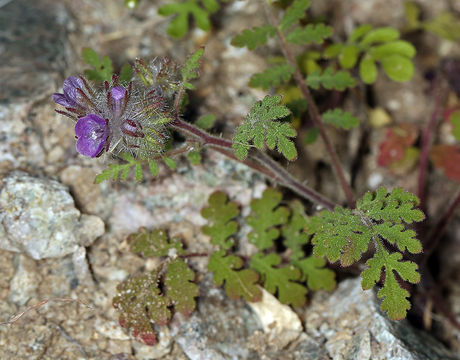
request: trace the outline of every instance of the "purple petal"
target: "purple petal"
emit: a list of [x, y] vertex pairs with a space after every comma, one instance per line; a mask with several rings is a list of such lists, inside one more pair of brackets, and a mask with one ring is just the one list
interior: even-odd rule
[[121, 86], [116, 86], [110, 90], [110, 94], [112, 105], [112, 110], [116, 116], [120, 115], [123, 111], [123, 108], [126, 94], [126, 90]]
[[54, 93], [52, 96], [54, 102], [65, 107], [71, 107], [75, 104], [70, 103], [66, 98], [64, 94], [58, 93]]
[[100, 154], [104, 147], [109, 133], [109, 127], [104, 119], [94, 114], [90, 114], [79, 119], [75, 126], [75, 133], [78, 138], [76, 145], [77, 150], [81, 155], [89, 156], [93, 158]]
[[83, 89], [84, 85], [82, 80], [79, 78], [75, 76], [70, 76], [64, 81], [63, 85], [63, 89], [64, 95], [67, 100], [69, 103], [73, 103], [72, 106], [74, 106], [79, 103], [79, 99], [80, 97], [77, 91], [77, 89]]

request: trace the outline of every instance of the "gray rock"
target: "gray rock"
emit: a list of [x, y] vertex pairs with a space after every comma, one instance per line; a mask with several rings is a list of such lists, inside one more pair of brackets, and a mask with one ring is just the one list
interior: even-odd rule
[[375, 292], [362, 290], [359, 278], [344, 281], [340, 284], [335, 292], [331, 294], [323, 293], [315, 293], [310, 306], [306, 309], [305, 314], [306, 333], [324, 344], [325, 352], [334, 360], [346, 360], [351, 359], [368, 360], [435, 360], [458, 359], [441, 344], [431, 337], [413, 328], [406, 320], [398, 321], [393, 321], [380, 311], [379, 305]]
[[15, 273], [10, 283], [10, 287], [8, 297], [8, 301], [20, 306], [25, 305], [30, 299], [36, 295], [36, 291], [41, 280], [41, 277], [38, 272], [35, 261], [24, 255], [19, 254], [15, 256], [14, 263]]
[[23, 172], [15, 171], [8, 174], [3, 180], [4, 186], [0, 193], [0, 235], [0, 249], [24, 253], [37, 260], [52, 257], [62, 257], [76, 251], [80, 245], [88, 246], [98, 237], [104, 233], [104, 224], [100, 218], [90, 215], [83, 215], [75, 207], [73, 199], [65, 186], [56, 181], [43, 178], [33, 177]]

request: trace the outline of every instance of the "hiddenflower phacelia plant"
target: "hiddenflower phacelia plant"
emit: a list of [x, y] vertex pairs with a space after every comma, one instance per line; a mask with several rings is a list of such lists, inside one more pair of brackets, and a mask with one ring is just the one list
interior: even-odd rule
[[80, 154], [94, 158], [100, 156], [105, 152], [114, 153], [121, 153], [128, 152], [139, 158], [145, 158], [153, 154], [162, 152], [168, 139], [168, 133], [164, 125], [173, 120], [173, 116], [170, 112], [179, 83], [177, 71], [177, 66], [167, 59], [155, 59], [147, 65], [142, 61], [138, 60], [135, 67], [138, 77], [126, 84], [121, 84], [117, 76], [113, 75], [111, 83], [105, 81], [103, 86], [98, 88], [92, 85], [82, 76], [70, 76], [63, 83], [63, 93], [55, 93], [52, 99], [58, 104], [63, 106], [65, 110], [55, 110], [61, 114], [66, 115], [75, 121], [76, 149]]

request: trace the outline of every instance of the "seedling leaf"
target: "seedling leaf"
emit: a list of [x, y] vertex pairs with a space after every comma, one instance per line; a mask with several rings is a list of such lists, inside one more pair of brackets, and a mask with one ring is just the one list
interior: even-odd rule
[[248, 236], [249, 241], [253, 244], [260, 250], [268, 249], [274, 245], [274, 240], [279, 236], [280, 232], [276, 227], [276, 226], [284, 224], [287, 222], [289, 215], [289, 210], [285, 207], [279, 206], [282, 199], [281, 193], [273, 189], [268, 188], [263, 193], [261, 199], [253, 199], [250, 205], [252, 212], [252, 214], [246, 218], [246, 223], [254, 229]]
[[165, 281], [167, 296], [170, 301], [174, 306], [175, 310], [185, 315], [189, 315], [196, 307], [195, 298], [199, 293], [198, 286], [193, 281], [195, 278], [195, 274], [182, 259], [176, 259], [168, 264], [168, 270]]
[[138, 232], [132, 234], [128, 237], [128, 241], [130, 244], [130, 248], [133, 253], [141, 253], [144, 257], [157, 256], [155, 257], [173, 256], [184, 253], [181, 242], [175, 239], [170, 240], [166, 232], [160, 229], [156, 229], [150, 232], [145, 228], [140, 228]]
[[233, 238], [230, 237], [237, 232], [238, 228], [236, 221], [231, 220], [239, 215], [238, 205], [234, 202], [228, 201], [227, 194], [218, 191], [211, 194], [208, 201], [209, 206], [202, 209], [201, 212], [202, 217], [208, 220], [208, 225], [203, 226], [202, 229], [203, 233], [211, 237], [211, 243], [218, 246], [222, 249], [228, 249], [233, 246], [234, 242]]

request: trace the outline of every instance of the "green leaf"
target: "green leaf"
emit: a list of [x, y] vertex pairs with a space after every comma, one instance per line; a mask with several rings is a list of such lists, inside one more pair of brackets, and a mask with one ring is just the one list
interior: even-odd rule
[[274, 189], [267, 188], [263, 193], [261, 199], [253, 199], [250, 205], [252, 212], [251, 216], [246, 217], [246, 221], [254, 230], [248, 234], [249, 242], [255, 245], [260, 250], [268, 249], [274, 245], [274, 240], [279, 237], [280, 233], [276, 226], [284, 224], [287, 222], [289, 215], [289, 210], [285, 207], [279, 206], [282, 199], [282, 194]]
[[210, 114], [206, 115], [204, 115], [199, 118], [198, 119], [195, 123], [195, 125], [203, 129], [207, 130], [213, 127], [216, 119], [214, 115]]
[[418, 28], [419, 24], [420, 24], [419, 20], [421, 12], [420, 8], [416, 3], [407, 1], [404, 4], [404, 12], [410, 28]]
[[189, 18], [193, 17], [197, 26], [204, 31], [208, 31], [211, 25], [210, 20], [210, 15], [219, 9], [219, 3], [214, 0], [201, 0], [203, 8], [198, 0], [183, 0], [165, 4], [158, 9], [158, 15], [167, 16], [175, 15], [174, 19], [169, 24], [167, 28], [167, 33], [171, 36], [177, 38], [183, 37], [187, 32], [189, 25]]
[[287, 42], [299, 45], [314, 43], [320, 44], [327, 38], [331, 36], [333, 31], [332, 28], [323, 24], [314, 25], [310, 24], [303, 28], [297, 28], [290, 32], [286, 37]]
[[159, 325], [165, 325], [170, 319], [171, 313], [168, 308], [169, 302], [162, 294], [158, 286], [158, 273], [154, 272], [141, 276], [129, 278], [117, 286], [117, 294], [113, 299], [113, 305], [120, 313], [119, 318], [119, 322], [122, 327], [132, 330], [133, 337], [138, 341], [148, 345], [154, 345], [156, 342], [156, 335], [151, 324], [153, 322]]
[[198, 71], [200, 64], [200, 60], [204, 52], [204, 48], [199, 48], [196, 52], [189, 56], [184, 66], [181, 70], [182, 75], [182, 79], [184, 86], [188, 89], [194, 89], [194, 87], [189, 81], [198, 77]]
[[307, 76], [307, 85], [314, 89], [318, 89], [321, 85], [328, 90], [335, 89], [342, 91], [348, 87], [352, 87], [356, 86], [356, 82], [347, 71], [338, 71], [334, 73], [332, 69], [328, 67], [321, 75], [320, 71], [315, 71], [311, 74]]
[[150, 160], [148, 163], [150, 172], [153, 176], [157, 176], [159, 169], [158, 165], [154, 160]]
[[199, 151], [191, 150], [193, 151], [189, 151], [186, 156], [190, 163], [195, 166], [200, 164], [201, 162], [201, 155]]
[[142, 179], [142, 164], [145, 160], [137, 159], [127, 153], [123, 153], [119, 156], [126, 162], [121, 164], [110, 164], [109, 167], [100, 174], [95, 177], [94, 183], [97, 184], [109, 179], [116, 180], [119, 178], [124, 181], [128, 177], [130, 169], [135, 166], [135, 172], [136, 180], [141, 181]]
[[163, 159], [164, 163], [172, 170], [175, 170], [177, 168], [177, 164], [176, 161], [168, 157], [164, 156]]
[[266, 96], [263, 100], [255, 104], [246, 118], [245, 122], [237, 128], [236, 133], [233, 139], [233, 147], [237, 157], [241, 160], [246, 158], [252, 142], [256, 148], [262, 149], [265, 143], [271, 149], [277, 148], [288, 160], [293, 160], [298, 156], [293, 142], [289, 138], [297, 135], [291, 124], [277, 122], [273, 121], [285, 117], [291, 113], [286, 106], [280, 104], [281, 100], [281, 96]]
[[301, 260], [295, 260], [291, 262], [301, 270], [303, 275], [302, 278], [307, 280], [307, 286], [312, 290], [320, 290], [320, 289], [328, 291], [332, 290], [336, 287], [335, 275], [334, 271], [325, 267], [326, 266], [326, 262], [324, 258], [314, 256], [310, 256]]
[[281, 21], [279, 26], [282, 31], [286, 30], [290, 27], [295, 24], [304, 17], [306, 12], [310, 6], [310, 0], [295, 0], [292, 5], [288, 7]]
[[225, 281], [225, 290], [227, 295], [232, 299], [237, 299], [242, 297], [247, 301], [252, 302], [259, 301], [263, 295], [257, 284], [259, 277], [257, 273], [249, 269], [241, 269], [243, 265], [243, 260], [236, 256], [231, 255], [225, 256], [224, 250], [221, 250], [212, 254], [209, 259], [208, 270], [214, 272], [213, 279], [215, 284], [219, 286], [223, 285]]
[[277, 65], [264, 71], [263, 73], [258, 73], [253, 75], [250, 80], [249, 86], [255, 88], [259, 87], [267, 91], [271, 87], [277, 87], [284, 83], [288, 82], [291, 78], [295, 70], [291, 65], [287, 64], [283, 64], [281, 65]]
[[232, 45], [238, 47], [248, 47], [249, 50], [253, 50], [262, 45], [266, 44], [268, 37], [272, 37], [276, 34], [276, 30], [273, 26], [269, 25], [265, 25], [262, 27], [255, 27], [251, 29], [246, 29], [240, 34], [233, 38], [231, 42]]
[[281, 303], [296, 306], [303, 306], [306, 302], [306, 295], [307, 291], [305, 287], [295, 282], [301, 278], [301, 271], [292, 265], [288, 265], [280, 268], [281, 259], [278, 255], [273, 253], [266, 255], [262, 253], [257, 253], [251, 257], [250, 266], [252, 268], [261, 274], [263, 279], [265, 289], [273, 295], [276, 293]]
[[89, 65], [93, 67], [94, 69], [85, 70], [85, 74], [90, 80], [105, 81], [110, 81], [112, 77], [114, 71], [111, 59], [105, 55], [101, 60], [99, 56], [92, 48], [84, 48], [82, 51], [82, 57], [85, 62]]
[[331, 59], [339, 56], [341, 53], [344, 46], [343, 44], [330, 44], [325, 50], [323, 54], [326, 59]]
[[399, 253], [394, 253], [390, 254], [380, 245], [373, 258], [369, 259], [365, 264], [369, 267], [361, 273], [363, 290], [369, 289], [380, 280], [383, 269], [385, 274], [384, 286], [378, 293], [378, 297], [383, 299], [381, 305], [381, 309], [388, 312], [388, 316], [392, 319], [399, 320], [405, 317], [407, 312], [410, 308], [410, 302], [406, 299], [410, 296], [409, 292], [401, 287], [395, 277], [394, 270], [404, 280], [415, 284], [420, 281], [420, 276], [417, 270], [417, 265], [409, 261], [400, 261], [403, 256]]
[[354, 116], [349, 112], [344, 112], [342, 109], [335, 109], [329, 110], [322, 114], [322, 116], [324, 123], [333, 125], [333, 126], [347, 130], [359, 126], [359, 122], [358, 118]]
[[130, 80], [131, 80], [133, 71], [131, 66], [129, 64], [125, 64], [122, 68], [121, 70], [119, 79], [121, 84], [125, 86], [129, 84]]
[[304, 142], [306, 145], [310, 145], [314, 143], [317, 139], [320, 133], [318, 128], [314, 127], [307, 131], [305, 135]]
[[348, 41], [351, 43], [353, 43], [357, 41], [365, 35], [369, 33], [372, 29], [373, 28], [372, 26], [368, 24], [364, 24], [364, 25], [359, 26], [356, 28], [354, 30], [351, 34]]
[[453, 41], [460, 41], [460, 18], [452, 13], [450, 12], [444, 12], [434, 19], [423, 23], [421, 25], [424, 29], [435, 34], [436, 35], [448, 40]]
[[411, 79], [414, 73], [414, 65], [411, 60], [405, 57], [400, 55], [394, 54], [380, 59], [384, 70], [388, 77], [393, 80], [399, 82], [403, 82], [407, 81]]
[[422, 211], [416, 208], [419, 202], [417, 196], [400, 188], [393, 189], [391, 193], [387, 193], [386, 188], [382, 187], [374, 192], [367, 192], [357, 203], [357, 209], [363, 212], [365, 216], [370, 218], [375, 221], [390, 221], [396, 223], [402, 223], [404, 222], [408, 224], [424, 220], [425, 216]]
[[460, 141], [460, 111], [456, 111], [452, 113], [450, 117], [450, 121], [453, 127], [452, 132], [453, 135], [457, 141]]
[[202, 229], [203, 233], [211, 237], [211, 243], [218, 246], [223, 249], [230, 249], [234, 244], [234, 240], [230, 237], [237, 232], [238, 228], [237, 222], [232, 220], [239, 215], [238, 205], [234, 202], [229, 202], [226, 194], [218, 191], [213, 193], [208, 199], [209, 206], [202, 209], [201, 212], [202, 217], [208, 220], [208, 225], [203, 226]]
[[371, 48], [369, 52], [374, 59], [379, 60], [386, 57], [394, 54], [409, 58], [413, 58], [416, 54], [416, 50], [414, 46], [408, 42], [401, 40], [397, 40], [377, 46]]
[[382, 27], [370, 31], [366, 34], [360, 42], [361, 46], [366, 46], [371, 45], [377, 43], [383, 43], [393, 41], [399, 38], [400, 34], [398, 30], [390, 27]]
[[99, 56], [96, 51], [90, 48], [83, 48], [82, 53], [82, 57], [86, 64], [87, 64], [95, 68], [100, 68], [101, 64]]
[[301, 202], [297, 200], [290, 203], [291, 213], [290, 217], [289, 222], [285, 223], [282, 228], [282, 235], [284, 239], [283, 245], [290, 249], [292, 253], [291, 258], [295, 260], [302, 258], [304, 255], [303, 246], [309, 242], [309, 235], [305, 232], [305, 228], [308, 223], [308, 217], [306, 216], [304, 208]]
[[154, 256], [159, 257], [169, 256], [172, 257], [176, 255], [185, 253], [179, 240], [175, 239], [170, 240], [167, 234], [164, 230], [156, 229], [151, 232], [144, 228], [140, 228], [138, 233], [129, 234], [128, 241], [130, 245], [130, 250], [134, 253], [139, 253], [146, 257]]
[[168, 271], [165, 278], [165, 282], [167, 297], [174, 306], [175, 310], [185, 315], [188, 315], [195, 309], [196, 305], [194, 298], [198, 296], [199, 294], [198, 286], [194, 283], [195, 275], [194, 271], [190, 269], [184, 261], [180, 259], [176, 259], [168, 264]]
[[358, 46], [354, 45], [347, 45], [343, 47], [339, 57], [340, 64], [343, 68], [348, 69], [349, 69], [353, 68], [356, 64], [357, 63], [358, 57], [360, 50]]
[[372, 84], [376, 81], [378, 73], [377, 65], [372, 57], [368, 55], [366, 55], [361, 61], [359, 66], [360, 76], [364, 83], [368, 84]]

